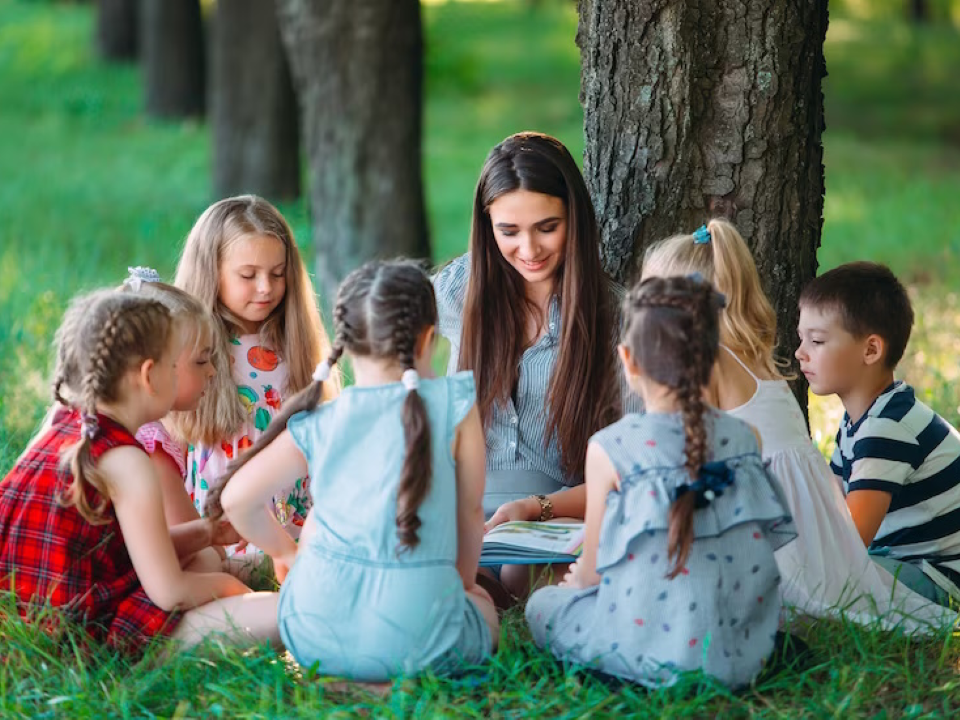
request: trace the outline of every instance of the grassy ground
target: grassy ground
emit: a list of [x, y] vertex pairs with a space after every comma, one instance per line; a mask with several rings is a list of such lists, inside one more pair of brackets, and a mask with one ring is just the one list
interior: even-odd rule
[[[208, 131], [202, 123], [154, 124], [143, 120], [137, 68], [103, 66], [93, 57], [91, 6], [0, 0], [0, 420], [0, 474], [6, 471], [36, 425], [45, 403], [50, 342], [66, 300], [79, 289], [119, 282], [128, 265], [153, 265], [171, 275], [183, 236], [210, 198]], [[570, 673], [528, 645], [520, 616], [513, 614], [503, 635], [506, 646], [492, 665], [460, 681], [429, 679], [404, 682], [385, 700], [333, 691], [268, 652], [234, 653], [212, 648], [171, 661], [158, 651], [134, 667], [102, 651], [77, 651], [67, 640], [57, 643], [11, 621], [0, 619], [0, 716], [230, 716], [342, 714], [388, 716], [465, 714], [550, 717], [631, 712], [652, 716], [790, 716], [948, 717], [958, 711], [960, 651], [951, 639], [910, 642], [901, 636], [823, 622], [802, 630], [812, 648], [804, 668], [782, 672], [738, 696], [694, 678], [671, 691], [649, 695], [633, 688], [611, 690], [589, 677]], [[903, 370], [923, 398], [954, 422], [960, 419], [956, 358], [960, 343], [960, 301], [952, 290], [960, 276], [960, 74], [960, 43], [949, 28], [914, 30], [888, 22], [856, 22], [840, 17], [833, 20], [827, 46], [827, 194], [821, 266], [867, 257], [888, 262], [911, 284], [919, 321]], [[436, 258], [449, 258], [465, 248], [473, 186], [487, 149], [512, 131], [535, 128], [559, 136], [576, 156], [582, 149], [573, 3], [543, 0], [535, 10], [530, 2], [429, 4], [425, 10], [428, 41], [425, 173]], [[837, 405], [818, 401], [812, 405], [813, 428], [825, 449], [836, 425]], [[302, 203], [282, 207], [309, 253], [308, 220]]]

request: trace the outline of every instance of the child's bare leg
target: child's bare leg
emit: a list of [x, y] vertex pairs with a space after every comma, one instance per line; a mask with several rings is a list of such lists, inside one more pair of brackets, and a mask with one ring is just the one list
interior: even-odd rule
[[217, 550], [212, 547], [207, 547], [191, 556], [183, 566], [184, 570], [203, 573], [223, 571], [223, 560]]
[[492, 645], [491, 652], [497, 651], [500, 631], [500, 623], [498, 613], [493, 601], [488, 592], [478, 585], [474, 585], [467, 593], [469, 597], [474, 603], [480, 612], [489, 628], [492, 640]]
[[267, 639], [274, 648], [282, 648], [277, 625], [277, 613], [278, 593], [258, 592], [234, 596], [213, 601], [186, 612], [174, 632], [173, 637], [190, 647], [198, 644], [210, 635], [223, 634], [231, 644], [243, 647], [255, 646]]

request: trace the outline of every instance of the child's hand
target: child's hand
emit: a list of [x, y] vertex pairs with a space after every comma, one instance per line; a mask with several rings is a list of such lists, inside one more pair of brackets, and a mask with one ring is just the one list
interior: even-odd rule
[[569, 587], [581, 589], [598, 585], [600, 581], [600, 576], [595, 571], [587, 573], [581, 560], [579, 558], [576, 562], [571, 564], [568, 571], [559, 585], [562, 587]]
[[505, 522], [512, 521], [532, 521], [538, 519], [540, 515], [540, 504], [533, 498], [528, 497], [506, 503], [500, 506], [489, 520], [484, 524], [484, 533], [488, 532], [495, 527]]
[[224, 518], [217, 521], [209, 521], [211, 526], [211, 540], [210, 544], [213, 546], [230, 546], [242, 542], [243, 539], [232, 526], [229, 521]]

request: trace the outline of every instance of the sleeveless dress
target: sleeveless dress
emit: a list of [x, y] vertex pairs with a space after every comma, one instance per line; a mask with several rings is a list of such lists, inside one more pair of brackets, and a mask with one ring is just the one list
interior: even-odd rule
[[[152, 637], [171, 634], [180, 618], [179, 612], [165, 612], [149, 600], [134, 569], [112, 506], [105, 511], [106, 524], [94, 525], [86, 521], [74, 507], [63, 507], [57, 500], [73, 480], [69, 470], [59, 470], [61, 450], [79, 441], [80, 420], [78, 411], [63, 409], [56, 412], [52, 425], [29, 449], [0, 484], [0, 587], [9, 588], [12, 581], [22, 616], [29, 620], [36, 608], [48, 604], [62, 610], [68, 619], [83, 624], [95, 639], [128, 651], [140, 651]], [[90, 450], [95, 462], [110, 449], [123, 446], [139, 446], [132, 433], [106, 416], [98, 415], [100, 431]], [[87, 495], [92, 504], [100, 501], [95, 490]]]
[[[260, 344], [259, 334], [248, 334], [231, 339], [231, 360], [233, 376], [240, 399], [248, 413], [248, 421], [236, 435], [213, 446], [202, 444], [190, 448], [187, 460], [187, 475], [185, 486], [201, 516], [209, 489], [214, 486], [225, 472], [229, 462], [252, 445], [266, 429], [280, 408], [287, 379], [286, 363], [275, 352]], [[286, 491], [275, 496], [272, 503], [274, 514], [292, 537], [297, 538], [311, 505], [306, 478], [302, 478]], [[253, 544], [240, 549], [235, 546], [226, 548], [228, 556], [241, 557], [259, 555], [259, 551]]]
[[879, 619], [886, 628], [899, 627], [906, 631], [933, 631], [949, 626], [955, 615], [895, 581], [892, 575], [872, 562], [852, 519], [841, 491], [828, 465], [810, 439], [802, 412], [791, 390], [784, 380], [761, 381], [729, 348], [722, 346], [758, 384], [754, 396], [744, 404], [727, 412], [756, 428], [761, 436], [763, 456], [782, 488], [798, 531], [798, 540], [778, 550], [776, 556], [783, 579], [781, 590], [784, 603], [806, 614], [822, 617], [843, 615], [856, 622], [868, 625]]
[[689, 475], [683, 466], [685, 437], [680, 413], [629, 415], [591, 438], [606, 452], [620, 478], [620, 489], [609, 492], [602, 523], [597, 560], [600, 584], [589, 588], [546, 587], [535, 592], [527, 603], [526, 614], [535, 642], [562, 659], [653, 688], [674, 684], [678, 672], [700, 669], [734, 688], [748, 683], [758, 674], [773, 648], [780, 615], [779, 574], [773, 551], [796, 536], [778, 485], [762, 464], [755, 438], [747, 424], [712, 409], [706, 416], [711, 476], [723, 478], [712, 500], [693, 514], [694, 538], [686, 565], [672, 581], [665, 577], [672, 565], [667, 559], [669, 510], [679, 488], [689, 485]]
[[428, 670], [443, 674], [483, 660], [492, 650], [491, 634], [480, 612], [466, 594], [455, 564], [458, 544], [456, 475], [451, 449], [455, 431], [476, 401], [472, 372], [462, 372], [453, 376], [420, 381], [419, 392], [427, 407], [431, 436], [432, 477], [427, 495], [419, 509], [419, 544], [413, 549], [399, 549], [396, 530], [397, 490], [406, 450], [401, 412], [408, 392], [400, 383], [345, 388], [339, 397], [310, 412], [292, 416], [287, 429], [307, 460], [315, 503], [313, 511], [316, 531], [301, 547], [279, 594], [278, 624], [282, 640], [295, 659], [306, 668], [319, 663], [319, 673], [364, 681], [384, 681], [398, 675], [412, 675]]

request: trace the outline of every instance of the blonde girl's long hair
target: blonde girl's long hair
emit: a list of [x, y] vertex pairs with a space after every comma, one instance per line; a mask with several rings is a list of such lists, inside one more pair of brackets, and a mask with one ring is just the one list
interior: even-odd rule
[[[326, 361], [328, 368], [334, 368], [345, 350], [353, 355], [390, 361], [407, 370], [414, 368], [417, 341], [425, 330], [437, 324], [436, 300], [432, 283], [417, 263], [404, 260], [368, 262], [348, 275], [339, 287], [334, 314], [335, 340]], [[430, 424], [424, 400], [416, 388], [407, 390], [402, 409], [402, 419], [406, 448], [397, 491], [396, 529], [400, 549], [417, 547], [419, 541], [420, 518], [417, 511], [429, 492], [432, 476], [432, 452]], [[324, 380], [318, 378], [284, 405], [281, 412], [249, 450], [230, 463], [225, 474], [207, 496], [204, 516], [215, 518], [222, 516], [221, 495], [227, 484], [239, 469], [273, 441], [286, 428], [289, 418], [295, 413], [314, 410], [323, 400]]]
[[[231, 367], [231, 339], [242, 334], [242, 323], [219, 301], [220, 268], [227, 249], [241, 238], [252, 236], [271, 236], [284, 244], [286, 265], [286, 288], [283, 300], [262, 325], [259, 332], [262, 341], [287, 364], [287, 382], [283, 389], [284, 397], [289, 397], [310, 385], [312, 372], [321, 358], [330, 355], [331, 345], [321, 321], [316, 296], [290, 228], [283, 216], [272, 204], [257, 196], [244, 195], [218, 201], [205, 210], [189, 233], [176, 271], [175, 285], [194, 296], [214, 317], [214, 342], [217, 376], [192, 417], [183, 423], [184, 431], [208, 444], [214, 444], [235, 434], [248, 418], [239, 398]], [[339, 392], [340, 380], [337, 372], [324, 386], [324, 397], [333, 397]]]
[[[92, 454], [92, 445], [100, 431], [97, 415], [98, 404], [118, 401], [123, 374], [148, 360], [160, 361], [170, 349], [170, 339], [176, 325], [168, 309], [158, 301], [113, 291], [99, 291], [73, 300], [57, 333], [58, 351], [58, 367], [53, 386], [54, 399], [62, 404], [80, 410], [82, 420], [80, 440], [62, 451], [61, 466], [73, 477], [59, 500], [67, 507], [74, 506], [89, 523], [102, 524], [108, 521], [109, 494], [106, 480], [98, 470]], [[76, 397], [66, 397], [60, 392], [66, 381], [64, 369], [77, 373]], [[62, 358], [68, 358], [66, 365], [59, 364]]]
[[775, 377], [791, 377], [784, 372], [789, 363], [775, 357], [777, 316], [764, 292], [752, 253], [735, 226], [725, 219], [717, 218], [708, 221], [709, 241], [697, 243], [692, 234], [675, 235], [651, 246], [645, 253], [642, 270], [644, 278], [676, 276], [698, 273], [727, 298], [727, 305], [721, 316], [722, 337], [725, 344], [751, 366], [764, 368]]

